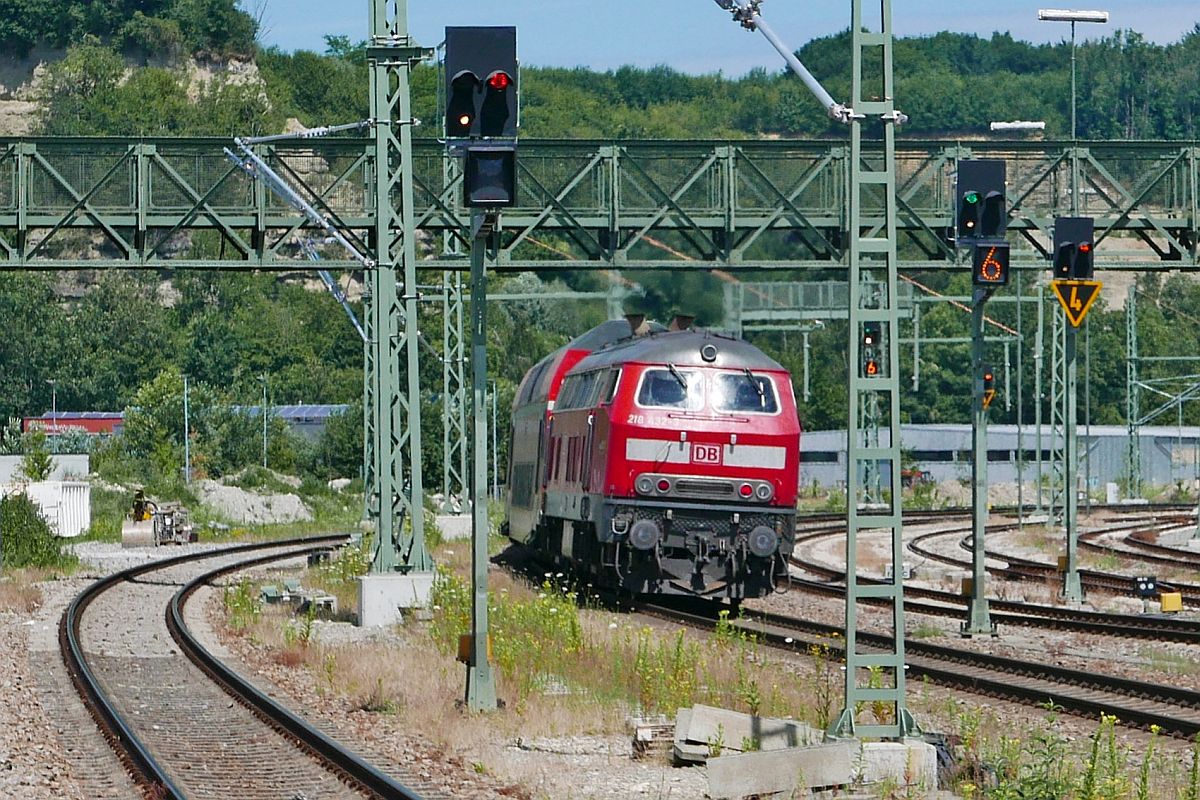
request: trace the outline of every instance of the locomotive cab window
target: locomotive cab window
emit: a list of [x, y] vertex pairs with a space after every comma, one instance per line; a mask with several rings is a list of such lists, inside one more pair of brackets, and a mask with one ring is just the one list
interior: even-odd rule
[[735, 413], [753, 413], [774, 414], [779, 410], [774, 383], [769, 376], [752, 374], [748, 371], [741, 373], [723, 373], [716, 376], [714, 387], [714, 407], [718, 412]]
[[637, 396], [637, 404], [643, 407], [652, 407], [673, 408], [690, 411], [699, 411], [704, 405], [703, 377], [698, 373], [681, 371], [673, 368], [647, 370], [642, 376], [641, 383]]

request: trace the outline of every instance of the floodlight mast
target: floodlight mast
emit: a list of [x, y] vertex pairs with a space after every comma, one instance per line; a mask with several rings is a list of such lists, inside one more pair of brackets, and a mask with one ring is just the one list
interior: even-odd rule
[[1109, 12], [1097, 10], [1038, 9], [1038, 21], [1084, 22], [1097, 23], [1109, 23]]
[[763, 0], [714, 0], [720, 7], [731, 12], [734, 20], [747, 30], [761, 32], [818, 100], [826, 109], [830, 117], [845, 124], [849, 124], [856, 116], [852, 109], [835, 101], [832, 97], [760, 16], [760, 10]]

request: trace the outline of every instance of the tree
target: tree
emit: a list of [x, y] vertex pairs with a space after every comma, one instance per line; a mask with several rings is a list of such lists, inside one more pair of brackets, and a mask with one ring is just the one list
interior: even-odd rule
[[47, 444], [47, 436], [43, 431], [35, 430], [26, 435], [24, 445], [24, 453], [18, 469], [19, 474], [33, 482], [45, 481], [53, 471], [53, 460]]

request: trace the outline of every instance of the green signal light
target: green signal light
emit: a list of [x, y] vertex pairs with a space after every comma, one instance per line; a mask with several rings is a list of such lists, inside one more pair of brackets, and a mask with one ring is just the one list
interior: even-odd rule
[[973, 205], [979, 203], [980, 199], [979, 193], [974, 191], [969, 191], [964, 196], [964, 201], [969, 204]]

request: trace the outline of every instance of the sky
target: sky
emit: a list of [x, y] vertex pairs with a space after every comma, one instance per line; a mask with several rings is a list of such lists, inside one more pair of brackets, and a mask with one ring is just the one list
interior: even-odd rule
[[[692, 74], [722, 72], [733, 77], [759, 66], [773, 71], [784, 67], [781, 59], [761, 36], [741, 29], [711, 0], [509, 0], [505, 2], [473, 0], [414, 0], [408, 3], [409, 28], [421, 46], [436, 46], [448, 25], [517, 25], [520, 61], [533, 66], [584, 66], [603, 71], [627, 64], [646, 67], [663, 64]], [[995, 31], [1009, 31], [1015, 38], [1037, 42], [1054, 42], [1070, 38], [1070, 24], [1037, 22], [1038, 7], [1063, 7], [1052, 0], [969, 0], [963, 3], [946, 0], [892, 0], [893, 19], [897, 35], [920, 35], [949, 30], [989, 36]], [[262, 19], [262, 41], [286, 50], [307, 49], [323, 51], [325, 34], [345, 35], [356, 41], [366, 38], [368, 0], [240, 0], [241, 6]], [[1118, 29], [1134, 29], [1158, 44], [1176, 41], [1200, 21], [1200, 4], [1194, 0], [1104, 0], [1070, 7], [1110, 10], [1110, 24], [1079, 24], [1079, 39], [1108, 35]], [[762, 16], [788, 45], [795, 50], [808, 40], [848, 28], [851, 4], [826, 0], [767, 0], [762, 7]], [[879, 7], [867, 0], [866, 7]]]

